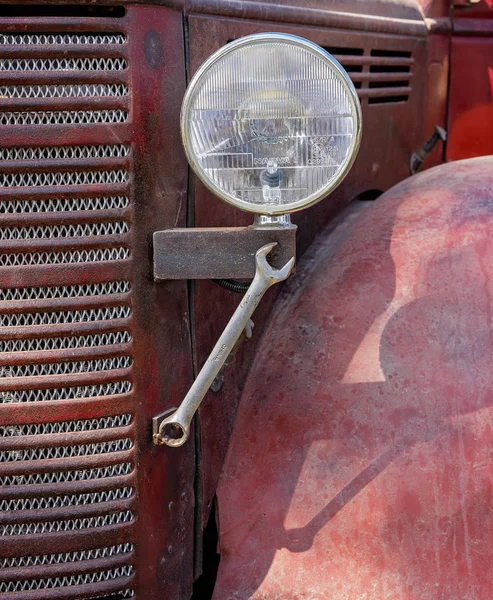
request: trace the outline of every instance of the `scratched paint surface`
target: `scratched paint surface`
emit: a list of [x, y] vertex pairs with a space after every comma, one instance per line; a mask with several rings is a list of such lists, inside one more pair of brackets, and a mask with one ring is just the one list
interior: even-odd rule
[[493, 596], [493, 312], [493, 192], [491, 186], [493, 156], [443, 165], [399, 184], [374, 203], [351, 207], [333, 231], [321, 237], [300, 263], [297, 274], [285, 288], [260, 347], [242, 399], [218, 494], [221, 560], [214, 600], [253, 598], [257, 600], [487, 600]]

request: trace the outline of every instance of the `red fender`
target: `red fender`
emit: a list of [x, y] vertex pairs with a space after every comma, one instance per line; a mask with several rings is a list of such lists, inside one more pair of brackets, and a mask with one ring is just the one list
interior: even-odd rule
[[298, 274], [286, 285], [258, 351], [241, 403], [218, 492], [221, 561], [213, 600], [487, 600], [493, 598], [493, 156], [442, 165], [402, 182], [373, 203], [354, 204], [331, 230], [320, 237], [298, 265]]

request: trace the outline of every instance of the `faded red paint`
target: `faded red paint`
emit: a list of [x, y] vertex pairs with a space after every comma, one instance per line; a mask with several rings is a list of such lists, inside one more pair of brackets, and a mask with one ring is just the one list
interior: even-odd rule
[[479, 38], [455, 37], [452, 42], [448, 129], [449, 133], [449, 139], [447, 145], [447, 161], [486, 155], [493, 153], [493, 105], [492, 80], [493, 60], [492, 56], [493, 42], [492, 38]]
[[242, 398], [218, 494], [221, 562], [214, 599], [297, 600], [454, 600], [490, 598], [493, 585], [492, 561], [493, 485], [493, 337], [491, 333], [493, 314], [493, 221], [491, 181], [492, 156], [440, 166], [401, 183], [372, 204], [351, 206], [332, 232], [321, 236], [299, 265], [298, 272], [282, 294], [272, 322], [261, 343]]

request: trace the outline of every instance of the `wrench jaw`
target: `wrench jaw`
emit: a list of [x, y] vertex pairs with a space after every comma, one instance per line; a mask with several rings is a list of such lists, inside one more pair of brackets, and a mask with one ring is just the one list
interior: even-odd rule
[[281, 269], [275, 269], [267, 262], [267, 257], [273, 249], [277, 246], [276, 242], [267, 244], [260, 248], [256, 253], [256, 263], [257, 271], [262, 275], [265, 280], [270, 282], [270, 285], [286, 280], [290, 275], [294, 266], [295, 258], [291, 258]]

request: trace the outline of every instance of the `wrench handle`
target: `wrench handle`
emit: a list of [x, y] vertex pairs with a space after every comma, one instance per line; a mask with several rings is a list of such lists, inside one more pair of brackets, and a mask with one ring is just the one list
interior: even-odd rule
[[220, 371], [267, 289], [276, 282], [267, 279], [258, 270], [245, 295], [234, 313], [178, 409], [171, 415], [163, 420], [159, 428], [159, 437], [167, 446], [177, 447], [183, 445], [188, 438], [193, 417], [214, 380]]

